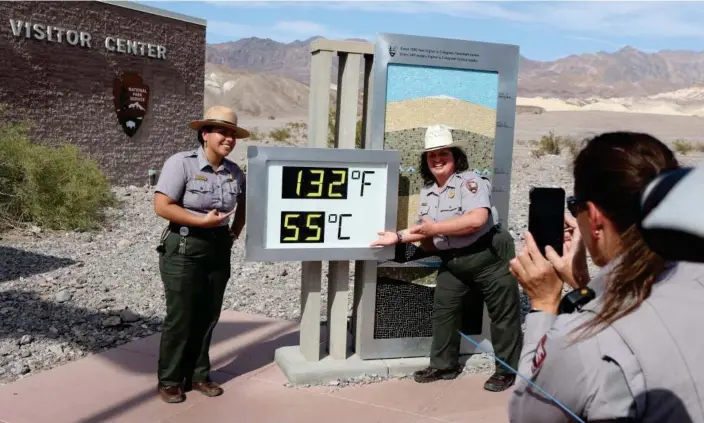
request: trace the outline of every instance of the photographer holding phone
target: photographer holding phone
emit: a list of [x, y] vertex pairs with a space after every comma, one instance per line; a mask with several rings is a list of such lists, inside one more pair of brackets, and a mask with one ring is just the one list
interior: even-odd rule
[[[452, 133], [446, 126], [436, 125], [428, 128], [425, 137], [425, 149], [420, 158], [421, 173], [425, 184], [421, 191], [417, 225], [399, 232], [382, 232], [372, 246], [383, 246], [420, 241], [423, 249], [441, 257], [442, 263], [437, 275], [432, 316], [433, 333], [429, 368], [416, 372], [414, 379], [420, 383], [456, 378], [463, 371], [459, 361], [460, 336], [458, 332], [462, 318], [463, 297], [472, 291], [481, 292], [490, 316], [493, 347], [497, 357], [517, 367], [522, 342], [518, 284], [508, 269], [508, 261], [516, 255], [512, 235], [498, 226], [498, 219], [490, 202], [491, 182], [470, 170], [465, 153], [453, 143]], [[498, 392], [509, 388], [515, 382], [515, 376], [497, 362], [495, 374], [484, 384], [486, 390]]]
[[[159, 267], [165, 291], [166, 309], [158, 361], [158, 391], [162, 400], [168, 403], [183, 402], [185, 398], [184, 392], [193, 389], [209, 396], [222, 395], [223, 389], [209, 378], [210, 365], [209, 350], [213, 331], [219, 319], [224, 294], [230, 275], [230, 257], [234, 239], [238, 237], [245, 223], [245, 200], [246, 184], [245, 175], [237, 164], [227, 159], [227, 155], [234, 149], [237, 139], [249, 137], [248, 131], [238, 126], [236, 114], [228, 108], [216, 106], [208, 110], [203, 119], [191, 122], [191, 128], [196, 130], [200, 148], [192, 151], [176, 153], [166, 161], [155, 189], [154, 208], [157, 215], [169, 221], [159, 246]], [[232, 227], [228, 229], [228, 219], [234, 213]]]
[[[672, 151], [656, 139], [646, 134], [617, 132], [603, 134], [590, 140], [574, 161], [574, 196], [567, 201], [572, 218], [566, 218], [566, 232], [563, 256], [558, 256], [550, 246], [543, 257], [531, 234], [527, 233], [523, 250], [511, 263], [511, 269], [531, 301], [532, 309], [526, 318], [525, 340], [518, 371], [553, 398], [549, 398], [523, 380], [517, 383], [509, 404], [509, 421], [525, 423], [552, 423], [574, 421], [565, 408], [584, 421], [635, 421], [669, 423], [702, 422], [702, 401], [697, 392], [704, 390], [704, 377], [700, 359], [704, 343], [698, 335], [704, 316], [704, 291], [700, 281], [704, 279], [704, 267], [698, 264], [666, 261], [649, 248], [641, 233], [641, 196], [647, 185], [663, 172], [680, 167]], [[558, 314], [563, 282], [595, 296], [568, 314]], [[590, 281], [586, 268], [586, 250], [601, 271]]]

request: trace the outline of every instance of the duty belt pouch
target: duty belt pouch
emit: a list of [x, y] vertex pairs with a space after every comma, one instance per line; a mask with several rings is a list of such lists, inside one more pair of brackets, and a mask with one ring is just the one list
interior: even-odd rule
[[405, 263], [414, 261], [429, 257], [433, 255], [411, 243], [398, 243], [395, 247], [395, 253], [393, 261], [399, 263]]
[[170, 232], [170, 230], [168, 226], [162, 231], [162, 233], [160, 237], [160, 241], [157, 247], [156, 246], [156, 251], [160, 253], [164, 253], [165, 251], [165, 241], [168, 236]]

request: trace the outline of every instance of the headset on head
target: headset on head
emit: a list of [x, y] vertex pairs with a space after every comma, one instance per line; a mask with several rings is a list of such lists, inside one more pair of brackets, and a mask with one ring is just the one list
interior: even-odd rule
[[645, 189], [641, 198], [641, 218], [639, 222], [639, 229], [650, 249], [668, 261], [704, 262], [704, 196], [701, 191], [704, 186], [704, 166], [702, 167], [690, 167], [664, 172], [653, 180]]

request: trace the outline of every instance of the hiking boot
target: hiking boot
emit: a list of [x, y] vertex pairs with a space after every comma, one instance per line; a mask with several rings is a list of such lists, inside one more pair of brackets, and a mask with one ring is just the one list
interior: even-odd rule
[[224, 391], [217, 382], [209, 381], [204, 381], [202, 382], [186, 382], [186, 391], [194, 390], [198, 391], [207, 396], [212, 397], [221, 395]]
[[496, 392], [500, 392], [505, 390], [511, 387], [515, 382], [516, 376], [512, 374], [508, 374], [496, 372], [484, 383], [484, 389], [489, 391]]
[[170, 386], [158, 384], [158, 391], [159, 395], [164, 402], [169, 403], [178, 403], [183, 402], [186, 398], [183, 390], [181, 386]]
[[448, 380], [455, 379], [458, 375], [462, 373], [462, 368], [458, 367], [447, 369], [437, 369], [429, 367], [428, 368], [418, 371], [414, 373], [414, 380], [419, 383], [426, 383], [433, 382], [439, 380]]

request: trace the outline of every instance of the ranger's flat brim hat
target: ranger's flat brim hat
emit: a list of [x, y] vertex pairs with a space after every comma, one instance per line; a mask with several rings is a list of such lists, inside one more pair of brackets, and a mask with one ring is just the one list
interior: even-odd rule
[[190, 122], [190, 127], [195, 130], [199, 130], [205, 126], [210, 126], [227, 128], [233, 130], [235, 133], [235, 137], [239, 139], [248, 138], [250, 135], [249, 131], [243, 128], [238, 126], [238, 118], [235, 112], [229, 108], [222, 106], [213, 106], [206, 111], [203, 119]]
[[452, 134], [449, 127], [445, 125], [431, 125], [426, 130], [424, 142], [424, 152], [432, 151], [451, 147], [455, 146]]

